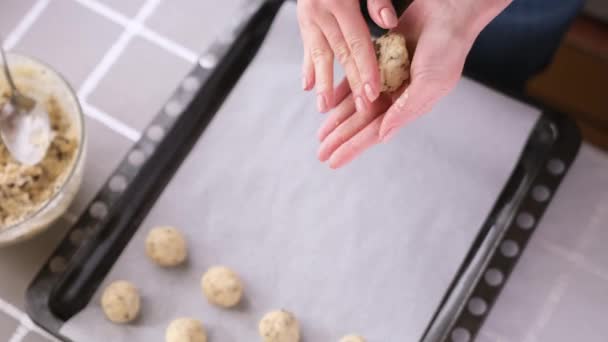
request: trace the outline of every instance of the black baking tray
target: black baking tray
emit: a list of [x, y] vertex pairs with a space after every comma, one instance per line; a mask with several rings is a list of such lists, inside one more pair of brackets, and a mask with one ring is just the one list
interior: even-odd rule
[[[179, 87], [168, 102], [184, 104], [180, 115], [172, 121], [162, 110], [150, 126], [160, 126], [167, 129], [163, 139], [156, 141], [146, 134], [134, 146], [114, 173], [127, 178], [129, 185], [122, 193], [110, 191], [109, 181], [91, 202], [90, 209], [101, 203], [107, 208], [102, 216], [96, 210], [87, 210], [76, 222], [39, 272], [27, 291], [26, 309], [31, 318], [42, 327], [59, 338], [66, 340], [58, 331], [65, 322], [85, 307], [151, 208], [255, 55], [262, 43], [283, 1], [265, 1], [234, 31], [236, 36], [230, 44], [214, 44], [211, 50], [213, 59], [204, 59], [187, 76], [201, 81], [201, 86], [190, 96]], [[543, 108], [543, 113], [532, 131], [510, 178], [493, 207], [436, 311], [420, 341], [428, 342], [449, 341], [464, 334], [473, 340], [530, 237], [550, 202], [550, 198], [540, 201], [532, 196], [534, 189], [541, 186], [554, 193], [575, 157], [580, 145], [580, 135], [576, 126], [562, 114]], [[484, 273], [490, 268], [501, 270], [504, 280], [498, 285], [489, 285], [484, 280]], [[487, 309], [483, 315], [476, 314], [467, 309], [472, 297], [485, 300]], [[519, 254], [506, 257], [500, 248], [505, 241], [518, 244]], [[522, 214], [533, 216], [534, 220], [532, 227], [522, 228], [518, 218]], [[136, 151], [145, 157], [145, 162], [139, 166], [134, 165], [132, 156]], [[84, 240], [77, 242], [71, 237], [75, 231], [86, 232]]]

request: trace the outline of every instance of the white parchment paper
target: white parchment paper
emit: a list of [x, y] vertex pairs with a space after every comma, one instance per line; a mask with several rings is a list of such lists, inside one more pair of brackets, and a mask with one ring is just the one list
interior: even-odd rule
[[[86, 309], [66, 323], [61, 333], [77, 341], [161, 341], [167, 324], [176, 317], [192, 315], [205, 323], [212, 341], [232, 342], [257, 341], [257, 323], [265, 312], [275, 308], [287, 308], [298, 317], [306, 342], [337, 341], [341, 335], [353, 332], [366, 336], [369, 342], [415, 341], [420, 337], [475, 236], [511, 172], [538, 113], [531, 108], [465, 80], [428, 115], [403, 129], [390, 143], [377, 146], [343, 169], [335, 171], [316, 160], [316, 130], [324, 117], [316, 112], [313, 97], [300, 91], [301, 46], [296, 20], [295, 4], [287, 2], [279, 14], [262, 49], [150, 213]], [[147, 231], [155, 225], [175, 225], [189, 238], [190, 256], [187, 266], [175, 269], [160, 269], [145, 257], [143, 243]], [[116, 279], [127, 279], [139, 286], [143, 299], [142, 317], [135, 323], [124, 327], [106, 322], [98, 304], [101, 288]], [[228, 265], [240, 274], [246, 286], [246, 299], [236, 310], [223, 310], [210, 306], [201, 294], [199, 279], [208, 267], [218, 264]]]

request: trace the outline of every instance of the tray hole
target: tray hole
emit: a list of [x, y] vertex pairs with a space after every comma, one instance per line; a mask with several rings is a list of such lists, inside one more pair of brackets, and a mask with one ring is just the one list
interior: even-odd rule
[[112, 192], [116, 192], [118, 193], [122, 192], [126, 189], [127, 185], [127, 178], [121, 175], [116, 175], [111, 178], [111, 179], [109, 183], [109, 187]]
[[505, 240], [501, 245], [500, 249], [503, 256], [510, 258], [515, 257], [519, 252], [519, 247], [517, 243], [515, 241], [511, 240]]
[[491, 268], [486, 271], [484, 278], [486, 283], [491, 286], [496, 287], [503, 283], [504, 277], [503, 273], [499, 270], [495, 268]]
[[518, 226], [523, 229], [529, 229], [533, 227], [535, 223], [535, 219], [533, 215], [527, 212], [522, 212], [517, 216], [516, 221]]
[[152, 125], [147, 131], [147, 136], [150, 140], [155, 141], [157, 142], [161, 140], [165, 133], [164, 129], [161, 126], [157, 125]]
[[206, 54], [200, 58], [199, 63], [202, 67], [206, 69], [210, 69], [214, 67], [217, 63], [218, 59], [215, 55], [211, 53]]
[[197, 90], [201, 85], [201, 83], [197, 77], [195, 76], [188, 76], [183, 80], [181, 85], [183, 90], [187, 91], [188, 92], [193, 92]]
[[[182, 105], [176, 100], [170, 100], [165, 106], [164, 111], [167, 116], [172, 117], [176, 117], [180, 115], [183, 109]], [[183, 86], [185, 87], [185, 83]]]
[[563, 161], [559, 159], [552, 159], [548, 162], [547, 166], [547, 170], [552, 174], [558, 176], [556, 175], [561, 175], [565, 170], [565, 165]]
[[470, 332], [466, 329], [461, 327], [456, 327], [452, 332], [451, 337], [451, 341], [454, 342], [468, 342], [471, 340], [471, 336]]
[[145, 154], [140, 150], [135, 150], [131, 151], [128, 157], [128, 160], [131, 165], [138, 167], [142, 165], [145, 160]]
[[100, 201], [98, 201], [93, 203], [89, 209], [89, 214], [94, 218], [100, 220], [104, 218], [107, 214], [108, 212], [108, 208], [106, 204]]
[[69, 236], [71, 242], [75, 245], [79, 245], [84, 239], [86, 234], [84, 230], [82, 229], [76, 229], [72, 231]]
[[543, 185], [536, 185], [532, 190], [532, 196], [535, 201], [540, 202], [544, 202], [548, 200], [551, 194], [551, 193], [548, 187]]
[[468, 304], [468, 309], [470, 313], [476, 316], [482, 316], [487, 310], [487, 305], [486, 301], [481, 298], [477, 297], [472, 297], [474, 298], [471, 298]]
[[52, 273], [60, 273], [64, 272], [67, 268], [67, 262], [65, 258], [61, 256], [56, 256], [51, 259], [51, 260], [49, 264], [49, 268]]

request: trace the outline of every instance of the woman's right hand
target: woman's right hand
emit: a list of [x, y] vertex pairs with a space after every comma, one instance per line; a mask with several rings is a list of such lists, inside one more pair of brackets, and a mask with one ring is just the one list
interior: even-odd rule
[[[359, 0], [297, 0], [298, 17], [304, 48], [304, 56], [302, 76], [302, 88], [309, 91], [314, 87], [317, 93], [317, 107], [320, 112], [326, 112], [337, 104], [334, 94], [333, 66], [335, 57], [343, 67], [353, 95], [353, 101], [358, 110], [363, 111], [371, 108], [371, 103], [377, 99], [380, 93], [380, 80], [376, 57], [369, 30], [361, 12]], [[395, 27], [399, 21], [390, 0], [368, 0], [368, 9], [371, 17], [380, 26], [387, 29]]]

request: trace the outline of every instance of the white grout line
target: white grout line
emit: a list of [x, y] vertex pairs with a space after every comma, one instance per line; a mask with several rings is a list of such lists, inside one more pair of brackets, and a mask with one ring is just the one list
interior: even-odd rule
[[199, 58], [197, 53], [149, 29], [143, 26], [139, 34], [140, 36], [155, 44], [164, 49], [168, 52], [174, 55], [183, 59], [192, 64], [197, 63]]
[[[142, 21], [139, 25], [139, 30], [136, 34], [162, 48], [168, 52], [193, 64], [197, 62], [199, 54], [144, 26]], [[95, 0], [74, 0], [83, 6], [113, 22], [126, 28], [131, 23], [131, 20], [119, 12], [106, 5]]]
[[549, 252], [566, 260], [570, 262], [578, 267], [583, 270], [608, 282], [608, 272], [589, 260], [583, 255], [577, 252], [569, 250], [561, 246], [549, 241], [542, 239], [544, 240], [539, 240], [540, 246]]
[[34, 322], [32, 322], [28, 315], [23, 312], [8, 302], [1, 298], [0, 299], [0, 310], [10, 316], [17, 320], [24, 328], [37, 333], [53, 341], [58, 341], [56, 338], [41, 328], [37, 326]]
[[97, 85], [115, 63], [118, 59], [134, 36], [141, 30], [142, 24], [153, 12], [160, 3], [160, 0], [147, 0], [138, 12], [133, 20], [129, 22], [125, 29], [118, 39], [110, 48], [99, 63], [83, 83], [78, 93], [80, 98], [86, 100], [87, 98], [96, 87]]
[[3, 44], [4, 48], [7, 50], [13, 49], [23, 36], [30, 28], [49, 4], [50, 0], [38, 0], [30, 9], [15, 28], [6, 38]]
[[553, 287], [550, 291], [549, 295], [538, 316], [532, 327], [523, 340], [525, 342], [534, 342], [539, 341], [537, 334], [541, 333], [555, 311], [568, 286], [570, 275], [563, 274], [558, 279]]
[[23, 341], [25, 337], [30, 331], [28, 328], [23, 325], [19, 325], [16, 330], [13, 334], [8, 341], [9, 342], [21, 342]]
[[122, 26], [127, 27], [130, 21], [130, 19], [119, 12], [104, 4], [94, 0], [74, 0], [81, 5], [113, 22]]
[[79, 99], [84, 112], [87, 116], [100, 122], [121, 135], [134, 142], [138, 141], [141, 136], [141, 133], [127, 125], [121, 121], [106, 113], [94, 106], [89, 104], [83, 97]]

